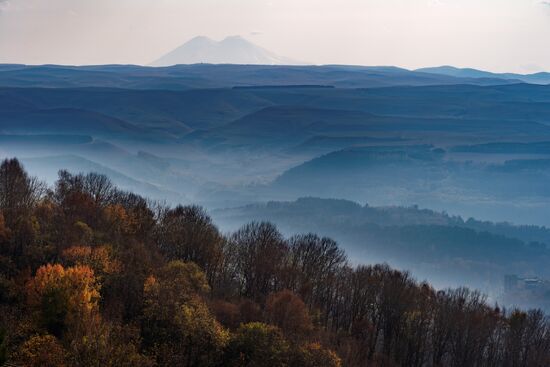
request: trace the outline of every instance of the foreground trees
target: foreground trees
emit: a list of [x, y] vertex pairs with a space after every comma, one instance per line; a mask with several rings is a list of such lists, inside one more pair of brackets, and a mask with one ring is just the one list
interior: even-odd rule
[[525, 367], [550, 365], [550, 322], [541, 311], [507, 311], [488, 305], [481, 294], [465, 289], [437, 291], [427, 284], [418, 284], [408, 273], [395, 270], [386, 265], [350, 266], [343, 251], [333, 240], [310, 234], [300, 235], [287, 239], [270, 223], [249, 223], [228, 237], [221, 234], [203, 209], [194, 206], [170, 208], [149, 205], [144, 198], [118, 190], [104, 175], [75, 175], [62, 171], [54, 188], [48, 191], [36, 180], [28, 176], [15, 159], [2, 162], [0, 177], [0, 361], [25, 366], [281, 366], [289, 367], [388, 366], [496, 366]]
[[45, 189], [45, 185], [33, 177], [29, 177], [17, 159], [6, 159], [0, 165], [0, 206], [5, 214], [9, 219], [8, 225], [12, 226], [16, 220], [27, 214], [33, 208], [44, 193]]
[[32, 337], [23, 343], [15, 355], [14, 358], [19, 364], [30, 367], [62, 367], [66, 366], [67, 360], [66, 351], [55, 337], [50, 335], [38, 335]]
[[211, 314], [203, 298], [209, 290], [205, 275], [195, 263], [186, 263], [179, 261], [172, 261], [159, 270], [157, 275], [147, 279], [144, 289], [144, 303], [142, 327], [143, 342], [146, 349], [154, 356], [160, 365], [173, 366], [177, 365], [186, 366], [215, 366], [220, 363], [222, 353], [228, 339], [228, 334], [214, 318]]
[[97, 310], [99, 298], [100, 298], [99, 287], [94, 276], [93, 270], [86, 266], [78, 266], [65, 269], [60, 264], [52, 265], [48, 264], [39, 268], [35, 276], [26, 284], [28, 303], [31, 309], [35, 311], [38, 322], [47, 332], [59, 337], [70, 327], [77, 327], [82, 322], [92, 317]]

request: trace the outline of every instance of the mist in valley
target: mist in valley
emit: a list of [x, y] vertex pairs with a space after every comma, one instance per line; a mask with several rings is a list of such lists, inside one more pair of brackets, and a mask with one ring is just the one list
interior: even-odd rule
[[548, 367], [550, 363], [550, 47], [549, 1], [456, 1], [258, 0], [216, 1], [0, 0], [0, 366], [59, 367], [68, 366], [309, 367]]
[[[521, 83], [500, 76], [462, 79], [441, 74], [392, 68], [307, 67], [198, 65], [165, 68], [117, 67], [9, 67], [0, 72], [0, 132], [0, 156], [19, 158], [29, 172], [52, 185], [61, 169], [73, 172], [96, 172], [110, 177], [117, 186], [167, 204], [198, 204], [207, 208], [223, 231], [233, 231], [250, 221], [266, 219], [275, 223], [287, 234], [314, 232], [335, 238], [349, 253], [354, 263], [389, 263], [441, 288], [465, 285], [487, 292], [495, 302], [501, 298], [505, 274], [550, 278], [547, 268], [550, 189], [547, 184], [550, 173], [550, 87]], [[339, 215], [332, 205], [347, 207]]]

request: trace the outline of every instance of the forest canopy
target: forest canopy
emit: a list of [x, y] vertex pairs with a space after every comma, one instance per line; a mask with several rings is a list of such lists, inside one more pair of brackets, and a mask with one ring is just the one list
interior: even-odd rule
[[287, 238], [270, 222], [251, 222], [233, 233], [222, 234], [201, 206], [169, 207], [115, 187], [105, 175], [61, 173], [52, 188], [29, 176], [17, 159], [6, 159], [0, 165], [0, 366], [6, 362], [16, 366], [302, 366], [550, 366], [550, 321], [541, 310], [506, 310], [488, 303], [481, 293], [466, 288], [439, 290], [414, 280], [408, 272], [396, 270], [386, 265], [353, 265], [335, 240], [308, 233]]

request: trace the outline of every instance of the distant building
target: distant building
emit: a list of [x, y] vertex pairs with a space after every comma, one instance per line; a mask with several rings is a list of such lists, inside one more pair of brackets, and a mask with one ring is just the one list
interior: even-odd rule
[[503, 300], [505, 304], [525, 308], [541, 308], [550, 313], [550, 281], [535, 277], [520, 277], [516, 275], [505, 275], [504, 280], [504, 291]]

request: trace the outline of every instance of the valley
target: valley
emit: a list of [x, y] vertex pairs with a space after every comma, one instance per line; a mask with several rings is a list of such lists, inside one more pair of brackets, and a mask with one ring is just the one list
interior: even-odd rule
[[[0, 69], [0, 156], [17, 156], [31, 173], [53, 184], [61, 168], [75, 173], [93, 171], [109, 176], [118, 186], [170, 205], [181, 203], [204, 205], [228, 231], [262, 215], [276, 222], [288, 235], [310, 230], [338, 239], [357, 262], [386, 262], [395, 267], [410, 269], [415, 277], [426, 279], [440, 287], [466, 285], [477, 288], [497, 299], [502, 294], [502, 279], [508, 272], [549, 278], [544, 262], [547, 257], [550, 191], [546, 183], [550, 176], [550, 86], [520, 83], [517, 78], [442, 74], [393, 68], [330, 66], [254, 66], [197, 64], [160, 68], [129, 66], [64, 67], [60, 66], [5, 66]], [[374, 222], [355, 218], [353, 213], [363, 206], [384, 212], [389, 208], [407, 212], [408, 220]], [[315, 211], [329, 199], [343, 199], [352, 210], [340, 217], [320, 216]], [[276, 213], [255, 210], [269, 201], [293, 209]], [[304, 203], [302, 197], [319, 198], [307, 212], [296, 211], [292, 203]], [[431, 210], [436, 220], [423, 220], [423, 209]], [[477, 227], [466, 223], [493, 223], [488, 227]], [[489, 228], [506, 228], [500, 232]]]

